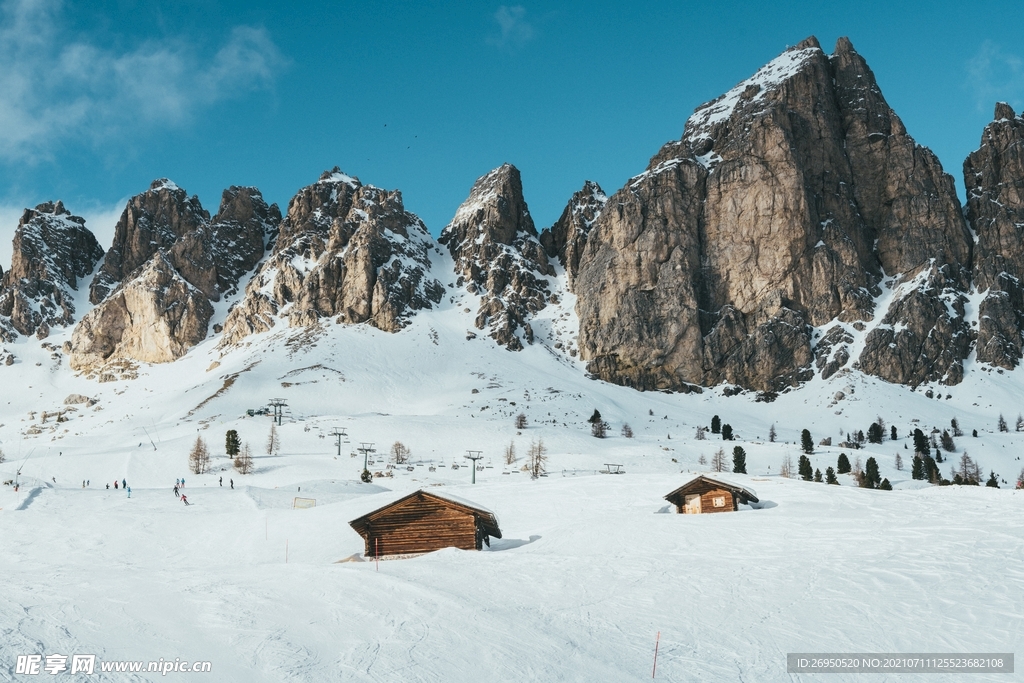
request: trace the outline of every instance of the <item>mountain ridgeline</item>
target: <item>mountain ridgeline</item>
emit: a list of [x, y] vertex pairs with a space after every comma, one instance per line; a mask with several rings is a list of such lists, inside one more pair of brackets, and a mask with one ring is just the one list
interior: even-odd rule
[[15, 234], [13, 261], [0, 286], [0, 341], [10, 345], [20, 336], [44, 339], [55, 329], [72, 329], [64, 347], [73, 369], [102, 378], [117, 364], [173, 361], [213, 334], [224, 351], [275, 328], [364, 323], [394, 334], [428, 311], [474, 301], [467, 322], [510, 351], [549, 341], [534, 330], [538, 312], [573, 295], [579, 331], [571, 347], [594, 377], [644, 390], [693, 391], [723, 383], [761, 392], [781, 392], [808, 380], [857, 370], [905, 386], [962, 381], [967, 358], [1012, 371], [1024, 356], [1024, 120], [1003, 102], [963, 167], [967, 206], [961, 206], [951, 178], [931, 151], [917, 144], [886, 102], [867, 63], [843, 37], [829, 56], [812, 37], [787, 50], [720, 97], [699, 107], [684, 124], [681, 138], [663, 145], [644, 170], [611, 196], [589, 180], [573, 195], [556, 223], [539, 233], [528, 208], [518, 169], [507, 163], [479, 178], [436, 243], [418, 217], [406, 210], [400, 192], [369, 186], [335, 168], [294, 195], [284, 216], [253, 187], [230, 187], [215, 216], [166, 178], [129, 200], [105, 255], [83, 221], [55, 201], [25, 211]]

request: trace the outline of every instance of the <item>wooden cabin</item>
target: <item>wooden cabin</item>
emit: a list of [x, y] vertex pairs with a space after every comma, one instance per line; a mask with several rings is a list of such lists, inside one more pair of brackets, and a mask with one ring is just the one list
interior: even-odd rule
[[754, 492], [747, 488], [700, 474], [664, 497], [675, 506], [679, 514], [697, 514], [736, 511], [740, 503], [746, 504], [759, 502]]
[[446, 495], [419, 490], [350, 522], [353, 529], [363, 537], [365, 544], [364, 555], [368, 557], [425, 553], [448, 547], [454, 547], [466, 550], [480, 550], [483, 544], [489, 545], [490, 537], [501, 538], [501, 533], [494, 513], [471, 503]]

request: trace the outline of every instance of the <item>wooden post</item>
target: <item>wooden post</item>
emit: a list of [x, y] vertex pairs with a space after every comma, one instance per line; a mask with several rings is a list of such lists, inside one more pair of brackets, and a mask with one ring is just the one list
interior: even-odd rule
[[660, 630], [656, 637], [656, 644], [654, 656], [654, 665], [652, 671], [652, 679], [655, 678], [657, 661], [658, 649], [660, 641]]

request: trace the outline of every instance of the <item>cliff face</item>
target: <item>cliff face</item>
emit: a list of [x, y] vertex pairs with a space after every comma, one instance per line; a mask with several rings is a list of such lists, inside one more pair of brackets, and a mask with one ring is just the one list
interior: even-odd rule
[[573, 194], [558, 220], [549, 228], [541, 232], [539, 239], [548, 257], [557, 260], [565, 268], [570, 288], [574, 282], [589, 232], [606, 205], [607, 197], [598, 184], [588, 180], [580, 191]]
[[447, 246], [455, 262], [457, 285], [480, 297], [480, 303], [475, 322], [477, 329], [487, 329], [491, 337], [510, 350], [521, 350], [523, 341], [533, 343], [533, 332], [528, 320], [531, 314], [543, 308], [551, 294], [551, 285], [542, 277], [556, 275], [541, 244], [523, 195], [519, 170], [509, 164], [505, 164], [478, 179], [465, 200], [439, 238], [440, 243]]
[[103, 253], [93, 234], [86, 228], [84, 218], [72, 215], [60, 201], [41, 204], [34, 209], [25, 209], [15, 233], [11, 268], [0, 278], [0, 317], [0, 337], [10, 342], [15, 334], [45, 338], [53, 326], [69, 326], [75, 322], [75, 307], [72, 292], [78, 289], [79, 280], [92, 272]]
[[[867, 371], [894, 382], [959, 381], [960, 363], [971, 341], [957, 294], [969, 284], [970, 240], [952, 184], [932, 154], [914, 143], [881, 95], [871, 71], [845, 38], [828, 58], [812, 37], [787, 51], [721, 97], [698, 108], [687, 122], [682, 140], [665, 145], [645, 171], [612, 196], [589, 232], [574, 285], [580, 322], [580, 347], [592, 373], [604, 379], [646, 389], [677, 389], [728, 382], [759, 390], [778, 390], [813, 376], [812, 326], [856, 323], [884, 315], [888, 321], [872, 330], [858, 363]], [[929, 272], [920, 287], [899, 297], [888, 311], [874, 311], [884, 273], [906, 283], [925, 271]], [[946, 335], [937, 340], [927, 335], [938, 326]], [[953, 297], [953, 312], [937, 304]]]
[[407, 324], [414, 311], [430, 308], [441, 300], [444, 289], [430, 274], [430, 252], [436, 248], [420, 218], [404, 210], [401, 193], [367, 186], [335, 169], [324, 173], [318, 182], [300, 190], [290, 202], [287, 215], [281, 224], [274, 249], [247, 287], [244, 299], [232, 309], [225, 325], [223, 344], [236, 343], [249, 334], [267, 331], [282, 317], [291, 326], [311, 325], [324, 318], [335, 318], [338, 323], [366, 323], [393, 333]]
[[154, 181], [149, 190], [130, 199], [115, 229], [114, 240], [90, 288], [90, 299], [97, 305], [77, 326], [71, 340], [71, 366], [82, 371], [119, 359], [149, 362], [168, 362], [181, 356], [206, 336], [213, 302], [236, 290], [239, 279], [254, 267], [263, 256], [265, 239], [281, 220], [277, 205], [267, 205], [257, 188], [233, 187], [224, 191], [219, 212], [212, 220], [199, 201], [167, 179]]
[[1024, 119], [1017, 116], [1009, 105], [1000, 102], [996, 107], [994, 121], [985, 128], [980, 148], [968, 156], [964, 163], [964, 180], [967, 193], [967, 217], [977, 236], [974, 270], [975, 285], [980, 292], [988, 290], [979, 307], [977, 357], [981, 361], [1011, 370], [1018, 365], [1022, 355], [1022, 332], [1024, 321], [1024, 291], [1020, 282], [1024, 275]]

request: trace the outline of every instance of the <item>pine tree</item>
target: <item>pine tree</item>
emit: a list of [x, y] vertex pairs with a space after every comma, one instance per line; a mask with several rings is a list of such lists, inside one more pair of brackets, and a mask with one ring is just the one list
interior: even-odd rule
[[874, 457], [869, 457], [866, 462], [865, 469], [865, 476], [866, 488], [875, 488], [880, 484], [881, 480], [880, 474], [877, 462]]
[[713, 415], [711, 422], [711, 432], [714, 434], [719, 434], [721, 429], [721, 421], [718, 415]]
[[895, 457], [895, 467], [898, 471], [902, 471], [903, 467], [903, 461], [901, 456], [897, 453]]
[[990, 471], [990, 476], [986, 483], [986, 487], [999, 488], [999, 483], [998, 478], [994, 471]]
[[919, 454], [915, 454], [912, 466], [912, 478], [915, 480], [922, 480], [925, 478], [924, 465], [923, 460]]
[[602, 439], [607, 437], [608, 424], [599, 418], [598, 420], [591, 423], [592, 436]]
[[798, 470], [801, 478], [806, 481], [811, 481], [813, 477], [813, 471], [811, 463], [809, 459], [806, 455], [801, 455], [799, 461]]
[[801, 433], [801, 441], [802, 449], [805, 454], [812, 454], [814, 451], [814, 446], [811, 434], [808, 429], [803, 429]]
[[725, 469], [725, 454], [723, 448], [719, 448], [714, 452], [711, 464], [711, 469], [716, 472], [723, 472]]
[[914, 428], [913, 437], [915, 452], [923, 455], [929, 453], [929, 443], [923, 432], [918, 428]]
[[1024, 415], [1018, 414], [1016, 422], [1016, 431], [1019, 432], [1024, 431]]
[[924, 471], [925, 479], [931, 483], [938, 484], [941, 480], [941, 475], [934, 459], [929, 455], [924, 455], [923, 460]]
[[825, 477], [826, 475], [826, 483], [832, 485], [838, 485], [838, 480], [836, 476], [835, 470], [831, 467], [827, 467]]
[[822, 476], [820, 469], [815, 469], [814, 476], [814, 481], [819, 483], [823, 481]]
[[193, 474], [202, 474], [207, 471], [209, 463], [209, 453], [207, 445], [200, 435], [197, 438], [189, 454], [189, 467]]
[[837, 468], [836, 470], [838, 474], [845, 474], [851, 472], [851, 465], [849, 460], [845, 453], [840, 453], [837, 460]]
[[1000, 432], [1007, 432], [1008, 430], [1007, 424], [1002, 414], [999, 414], [997, 425]]
[[631, 427], [628, 423], [624, 423], [621, 429], [621, 435], [626, 438], [633, 438], [634, 435]]
[[721, 434], [723, 440], [733, 440], [733, 431], [731, 425], [727, 424], [721, 425]]
[[237, 431], [233, 429], [226, 431], [225, 442], [225, 453], [229, 456], [234, 457], [239, 453], [240, 443]]
[[703, 466], [707, 464], [707, 460], [704, 454], [703, 453], [699, 456], [698, 461], [698, 463]]
[[862, 445], [865, 441], [865, 436], [863, 430], [859, 430], [856, 432], [855, 439], [857, 444]]
[[897, 428], [893, 424], [890, 429], [890, 439], [894, 441], [898, 439]]
[[733, 473], [739, 473], [746, 474], [746, 455], [744, 449], [740, 446], [735, 446], [733, 449]]
[[868, 435], [868, 441], [872, 443], [878, 444], [882, 443], [884, 432], [882, 426], [877, 423], [873, 423], [869, 426]]
[[951, 419], [951, 427], [953, 431], [953, 436], [958, 437], [963, 436], [963, 433], [956, 418], [955, 417]]
[[884, 490], [891, 491], [892, 489], [891, 484], [887, 478], [884, 478], [881, 482], [878, 487], [880, 490]]
[[266, 445], [266, 451], [267, 455], [273, 455], [278, 453], [280, 448], [280, 440], [276, 428], [276, 424], [272, 421], [270, 431], [267, 438]]
[[524, 412], [520, 412], [515, 419], [514, 425], [517, 430], [521, 430], [527, 428], [527, 418]]
[[775, 443], [777, 436], [777, 434], [774, 423], [770, 426], [769, 435], [769, 442]]
[[948, 452], [952, 452], [955, 451], [955, 443], [953, 439], [948, 430], [943, 430], [942, 435], [941, 433], [940, 441], [942, 448]]

